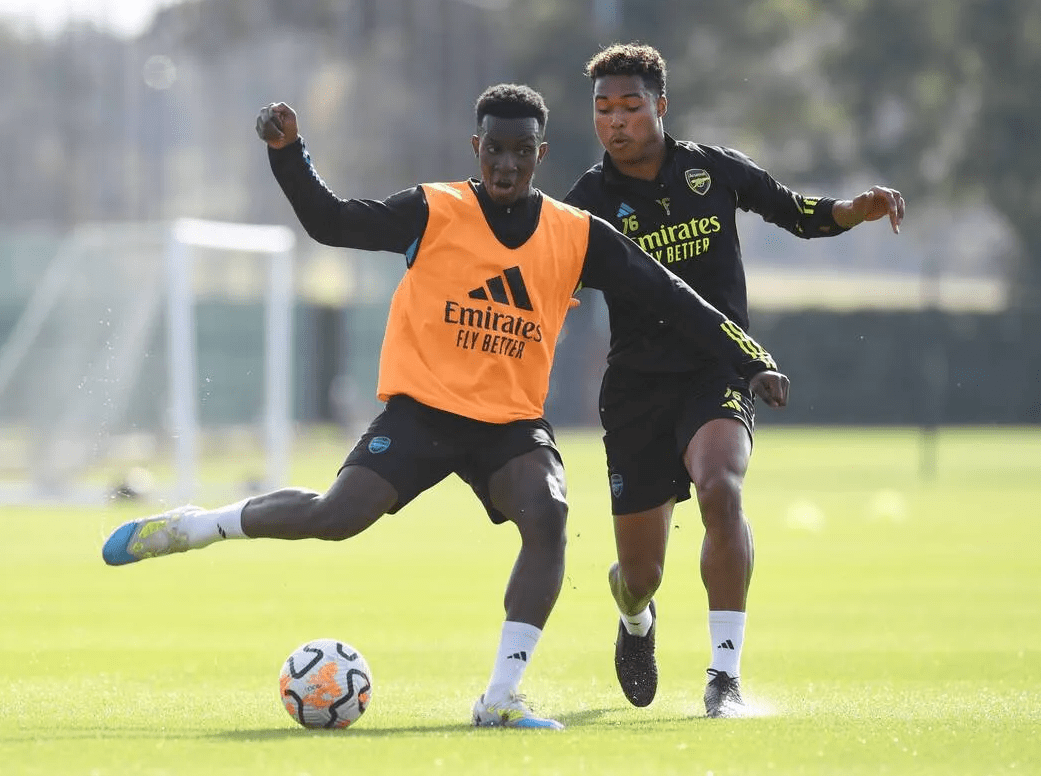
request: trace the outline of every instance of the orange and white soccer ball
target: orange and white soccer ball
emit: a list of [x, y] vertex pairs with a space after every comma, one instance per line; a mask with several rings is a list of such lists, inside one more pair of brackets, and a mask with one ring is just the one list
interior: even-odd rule
[[284, 707], [293, 719], [306, 728], [344, 728], [354, 723], [364, 713], [370, 702], [372, 691], [372, 675], [366, 660], [361, 653], [345, 642], [334, 639], [316, 639], [301, 645], [287, 657], [280, 674], [280, 692]]

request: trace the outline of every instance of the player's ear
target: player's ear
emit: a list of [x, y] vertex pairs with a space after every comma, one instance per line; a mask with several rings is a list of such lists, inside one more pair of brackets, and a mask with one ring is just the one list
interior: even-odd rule
[[473, 135], [471, 139], [474, 153], [475, 157], [479, 158], [480, 139], [478, 135]]
[[538, 147], [536, 163], [539, 164], [548, 152], [548, 147], [549, 147], [547, 142], [542, 142]]
[[660, 95], [657, 101], [657, 116], [659, 119], [664, 117], [667, 111], [668, 102], [666, 97], [664, 95]]

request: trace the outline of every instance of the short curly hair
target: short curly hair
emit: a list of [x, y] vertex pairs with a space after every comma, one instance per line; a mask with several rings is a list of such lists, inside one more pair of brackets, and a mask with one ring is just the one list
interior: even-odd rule
[[667, 69], [665, 59], [658, 50], [649, 45], [634, 43], [610, 45], [599, 52], [587, 62], [585, 73], [593, 81], [600, 77], [614, 75], [639, 75], [647, 87], [655, 91], [660, 96], [666, 96], [666, 85]]
[[488, 87], [478, 98], [475, 105], [475, 113], [478, 126], [480, 126], [485, 116], [489, 115], [501, 118], [533, 118], [537, 120], [540, 131], [544, 131], [548, 120], [548, 109], [541, 94], [527, 85], [508, 83]]

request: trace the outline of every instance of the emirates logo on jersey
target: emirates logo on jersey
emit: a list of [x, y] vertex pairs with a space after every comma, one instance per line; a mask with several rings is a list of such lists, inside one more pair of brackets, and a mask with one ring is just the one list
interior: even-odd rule
[[525, 317], [522, 311], [535, 311], [519, 267], [513, 266], [486, 280], [484, 284], [467, 292], [469, 299], [493, 302], [508, 309], [502, 310], [489, 303], [481, 307], [469, 306], [450, 299], [446, 300], [443, 319], [445, 323], [457, 327], [455, 347], [518, 358], [523, 358], [526, 344], [542, 342], [543, 338], [540, 322]]
[[707, 193], [711, 184], [711, 178], [708, 172], [703, 169], [689, 169], [684, 172], [685, 179], [688, 185], [693, 192], [699, 195], [703, 195]]

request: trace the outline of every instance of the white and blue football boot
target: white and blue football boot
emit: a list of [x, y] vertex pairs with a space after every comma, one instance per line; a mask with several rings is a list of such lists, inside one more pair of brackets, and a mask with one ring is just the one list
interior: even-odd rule
[[473, 708], [472, 724], [476, 727], [493, 727], [543, 729], [562, 730], [565, 726], [557, 720], [539, 717], [535, 715], [525, 702], [524, 696], [512, 692], [509, 697], [504, 701], [493, 704], [487, 704], [483, 695], [478, 699]]
[[103, 559], [109, 565], [117, 566], [129, 564], [142, 560], [185, 551], [191, 549], [188, 534], [182, 528], [180, 524], [183, 517], [188, 514], [203, 511], [199, 506], [187, 505], [158, 515], [130, 521], [117, 528], [106, 541], [102, 550]]

